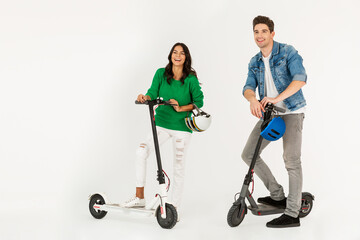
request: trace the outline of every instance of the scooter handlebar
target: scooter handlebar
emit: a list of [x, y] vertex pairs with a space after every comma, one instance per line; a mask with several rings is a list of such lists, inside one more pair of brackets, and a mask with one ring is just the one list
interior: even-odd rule
[[135, 100], [135, 104], [147, 104], [147, 101], [146, 101], [143, 103], [137, 100]]
[[275, 106], [274, 105], [274, 110], [278, 112], [284, 113], [287, 111], [285, 109]]
[[268, 103], [265, 108], [265, 109], [274, 110], [278, 112], [285, 113], [286, 111], [285, 109], [278, 107], [271, 103]]
[[160, 99], [156, 99], [154, 100], [147, 100], [142, 103], [139, 101], [135, 100], [135, 104], [140, 104], [151, 105], [149, 104], [156, 105], [163, 105], [178, 106], [175, 104], [171, 104], [170, 101], [164, 101]]

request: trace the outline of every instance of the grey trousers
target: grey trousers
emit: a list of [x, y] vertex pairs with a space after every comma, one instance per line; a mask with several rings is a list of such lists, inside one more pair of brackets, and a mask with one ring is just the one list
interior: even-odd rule
[[[280, 117], [285, 121], [286, 127], [286, 131], [282, 138], [283, 140], [283, 157], [289, 178], [289, 193], [287, 199], [287, 203], [285, 211], [285, 214], [293, 217], [297, 217], [301, 206], [302, 184], [301, 150], [302, 136], [304, 113], [296, 114], [281, 115]], [[260, 156], [263, 149], [267, 147], [270, 142], [264, 139], [260, 148], [259, 157], [257, 158], [254, 170], [256, 174], [263, 182], [270, 193], [271, 198], [275, 200], [281, 200], [285, 198], [283, 187], [278, 183], [267, 165]], [[261, 131], [260, 127], [263, 121], [261, 119], [255, 126], [249, 137], [242, 154], [242, 158], [249, 166], [253, 157], [256, 145]]]

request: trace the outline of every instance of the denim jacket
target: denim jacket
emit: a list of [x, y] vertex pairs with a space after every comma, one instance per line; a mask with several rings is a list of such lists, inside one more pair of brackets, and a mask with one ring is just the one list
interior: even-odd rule
[[[306, 82], [307, 76], [302, 63], [304, 61], [295, 48], [290, 45], [279, 43], [274, 40], [271, 56], [269, 61], [271, 73], [276, 87], [279, 94], [287, 88], [293, 80], [302, 81]], [[254, 91], [258, 86], [258, 90], [261, 101], [265, 96], [265, 74], [264, 76], [265, 68], [262, 58], [262, 53], [260, 52], [252, 58], [248, 66], [248, 74], [246, 83], [243, 89], [243, 95], [246, 89], [250, 89]], [[290, 111], [294, 111], [306, 105], [306, 102], [301, 89], [300, 90], [283, 101], [286, 106]]]

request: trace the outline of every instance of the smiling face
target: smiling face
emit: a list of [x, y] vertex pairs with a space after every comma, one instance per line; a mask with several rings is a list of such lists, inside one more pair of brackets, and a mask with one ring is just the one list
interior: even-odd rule
[[269, 27], [265, 24], [256, 24], [254, 28], [254, 39], [258, 47], [261, 49], [265, 48], [269, 46], [272, 46], [273, 38], [275, 34], [275, 32], [270, 32]]
[[171, 59], [172, 62], [174, 66], [183, 66], [186, 58], [185, 53], [182, 47], [183, 46], [177, 45], [172, 52]]

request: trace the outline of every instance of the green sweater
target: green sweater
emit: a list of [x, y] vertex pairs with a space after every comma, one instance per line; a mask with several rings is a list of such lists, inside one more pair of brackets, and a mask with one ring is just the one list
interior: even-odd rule
[[[165, 74], [165, 69], [160, 67], [156, 72], [152, 82], [151, 86], [147, 92], [146, 95], [150, 96], [152, 100], [161, 97], [165, 101], [170, 99], [174, 99], [178, 101], [179, 106], [187, 105], [193, 103], [200, 108], [203, 106], [203, 99], [204, 97], [198, 80], [195, 76], [191, 74], [184, 80], [184, 84], [181, 83], [181, 81], [172, 79], [170, 84], [168, 84]], [[191, 112], [176, 112], [172, 106], [164, 105], [159, 105], [156, 109], [155, 121], [156, 125], [165, 128], [173, 130], [192, 132], [185, 124], [185, 117], [190, 116]]]

